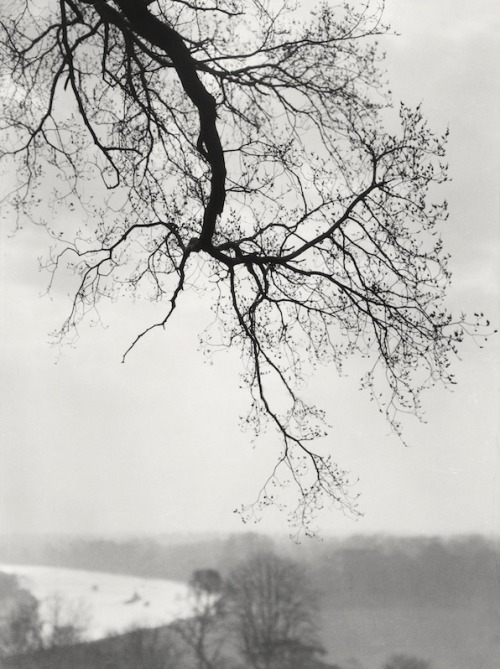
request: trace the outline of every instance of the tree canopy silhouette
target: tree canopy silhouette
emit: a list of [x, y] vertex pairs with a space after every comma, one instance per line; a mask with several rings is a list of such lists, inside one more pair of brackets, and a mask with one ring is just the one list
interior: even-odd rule
[[[164, 303], [162, 317], [137, 334], [123, 358], [153, 329], [167, 326], [185, 290], [205, 290], [213, 305], [215, 325], [205, 333], [205, 344], [239, 348], [252, 403], [246, 422], [259, 434], [268, 423], [275, 427], [282, 445], [276, 467], [259, 493], [258, 507], [276, 502], [275, 484], [288, 480], [298, 487], [298, 506], [291, 511], [291, 521], [306, 526], [325, 502], [357, 512], [345, 472], [311, 445], [324, 431], [323, 412], [300, 398], [300, 386], [309, 369], [317, 363], [333, 363], [340, 371], [346, 358], [358, 353], [367, 358], [367, 370], [362, 382], [398, 434], [400, 413], [419, 413], [421, 391], [437, 382], [453, 383], [449, 363], [467, 328], [463, 317], [455, 319], [442, 304], [450, 276], [437, 227], [446, 217], [446, 203], [434, 204], [428, 191], [447, 179], [443, 153], [447, 134], [435, 135], [420, 110], [400, 104], [398, 124], [386, 111], [391, 102], [376, 38], [384, 32], [381, 4], [368, 2], [357, 6], [321, 4], [307, 17], [287, 0], [19, 0], [3, 10], [1, 68], [5, 94], [1, 109], [2, 159], [18, 170], [18, 183], [8, 198], [20, 221], [30, 218], [46, 226], [56, 240], [46, 266], [53, 271], [68, 263], [80, 278], [70, 312], [59, 336], [69, 336], [102, 299], [130, 292]], [[68, 210], [72, 217], [61, 233], [57, 223]]]
[[233, 569], [226, 582], [226, 605], [228, 610], [229, 626], [235, 638], [236, 647], [252, 669], [308, 669], [318, 665], [317, 656], [325, 653], [316, 636], [315, 613], [315, 594], [308, 582], [304, 572], [298, 564], [269, 552], [256, 552]]

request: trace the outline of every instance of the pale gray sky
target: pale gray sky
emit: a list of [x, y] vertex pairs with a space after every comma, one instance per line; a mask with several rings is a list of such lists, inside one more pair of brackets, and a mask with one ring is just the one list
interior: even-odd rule
[[[196, 338], [210, 317], [208, 307], [195, 296], [185, 296], [168, 331], [154, 333], [136, 349], [123, 366], [120, 356], [157, 307], [145, 303], [108, 305], [101, 310], [106, 329], [83, 327], [78, 343], [61, 357], [47, 344], [49, 332], [61, 325], [70, 303], [61, 290], [51, 300], [42, 296], [48, 277], [37, 271], [37, 258], [46, 252], [48, 243], [43, 231], [28, 225], [12, 239], [3, 227], [1, 242], [1, 449], [0, 532], [59, 532], [78, 533], [200, 531], [248, 529], [233, 512], [236, 506], [252, 501], [271, 468], [277, 450], [270, 435], [251, 445], [249, 435], [240, 432], [238, 417], [247, 407], [248, 396], [239, 389], [239, 359], [231, 352], [215, 356], [212, 366], [204, 363]], [[331, 510], [319, 519], [322, 533], [375, 532], [429, 533], [498, 532], [500, 527], [499, 344], [497, 336], [484, 351], [469, 340], [455, 369], [459, 383], [453, 394], [438, 389], [426, 395], [427, 424], [409, 419], [406, 426], [407, 449], [393, 436], [364, 394], [358, 392], [358, 363], [352, 365], [350, 377], [339, 380], [333, 369], [319, 369], [305, 392], [325, 409], [333, 430], [321, 446], [357, 478], [364, 517], [356, 523]], [[450, 0], [389, 0], [386, 17], [402, 37], [384, 39], [394, 100], [421, 103], [436, 130], [450, 126], [449, 162], [453, 180], [442, 193], [450, 201], [450, 219], [442, 234], [453, 257], [454, 283], [449, 302], [458, 310], [486, 311], [496, 326], [500, 322], [499, 293], [500, 240], [499, 211], [499, 11], [496, 1], [482, 0], [472, 4]], [[286, 533], [285, 516], [269, 511], [256, 529]]]

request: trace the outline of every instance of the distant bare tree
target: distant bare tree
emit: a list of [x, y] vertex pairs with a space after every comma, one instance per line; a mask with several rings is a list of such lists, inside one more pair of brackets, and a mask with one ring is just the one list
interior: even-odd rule
[[63, 646], [72, 645], [84, 640], [90, 623], [91, 615], [89, 610], [85, 603], [80, 601], [70, 601], [59, 592], [55, 592], [43, 602], [44, 606], [43, 613], [43, 633], [44, 645], [50, 648], [58, 646]]
[[300, 566], [272, 553], [259, 553], [251, 557], [234, 569], [226, 585], [226, 604], [228, 612], [228, 625], [237, 650], [252, 669], [311, 669], [322, 666], [317, 657], [324, 651], [318, 642], [314, 623], [315, 599]]
[[218, 571], [211, 569], [201, 569], [193, 572], [189, 583], [191, 611], [189, 617], [174, 622], [170, 626], [180, 637], [191, 651], [195, 659], [196, 669], [222, 669], [224, 661], [221, 654], [224, 645], [227, 639], [227, 635], [223, 625], [224, 612], [222, 607], [223, 581]]

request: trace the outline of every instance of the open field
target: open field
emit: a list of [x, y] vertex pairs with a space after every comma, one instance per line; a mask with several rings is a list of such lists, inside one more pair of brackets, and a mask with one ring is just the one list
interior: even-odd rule
[[120, 633], [135, 627], [149, 627], [165, 625], [178, 618], [185, 617], [189, 613], [188, 590], [185, 584], [164, 579], [152, 579], [90, 571], [42, 566], [8, 565], [0, 564], [0, 572], [18, 575], [20, 585], [31, 592], [41, 602], [40, 615], [44, 619], [44, 609], [56, 594], [71, 606], [77, 605], [84, 614], [88, 614], [88, 628], [85, 635], [87, 639], [100, 639], [111, 633]]

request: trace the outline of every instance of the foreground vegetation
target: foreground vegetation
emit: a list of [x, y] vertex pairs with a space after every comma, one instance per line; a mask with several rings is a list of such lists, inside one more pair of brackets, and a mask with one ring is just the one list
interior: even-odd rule
[[[499, 556], [498, 544], [474, 537], [443, 541], [428, 539], [353, 539], [296, 546], [292, 544], [279, 545], [264, 537], [248, 535], [179, 542], [149, 541], [40, 542], [26, 541], [0, 545], [0, 560], [49, 563], [106, 570], [118, 570], [192, 581], [193, 617], [163, 629], [135, 630], [96, 642], [75, 644], [66, 628], [71, 646], [53, 643], [30, 654], [25, 653], [4, 660], [5, 669], [109, 668], [178, 669], [377, 669], [469, 669], [477, 667], [493, 668], [499, 655], [500, 601], [496, 572]], [[267, 592], [266, 612], [271, 601], [279, 620], [293, 618], [293, 625], [275, 629], [275, 636], [262, 638], [262, 628], [249, 626], [249, 613], [258, 605], [248, 597]]]

